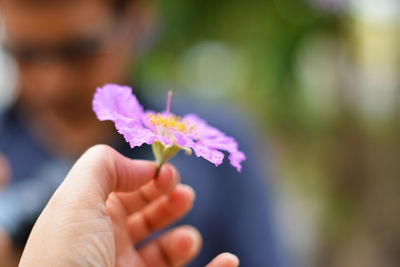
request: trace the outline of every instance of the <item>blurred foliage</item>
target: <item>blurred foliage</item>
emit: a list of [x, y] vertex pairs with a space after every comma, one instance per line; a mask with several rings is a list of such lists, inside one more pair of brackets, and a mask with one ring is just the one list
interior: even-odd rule
[[[317, 248], [317, 256], [305, 263], [323, 266], [398, 266], [400, 262], [398, 255], [400, 248], [400, 217], [396, 208], [400, 203], [400, 163], [400, 134], [399, 105], [378, 120], [374, 116], [365, 115], [358, 107], [364, 88], [367, 95], [371, 84], [384, 89], [390, 73], [396, 78], [399, 51], [390, 51], [397, 48], [392, 42], [399, 29], [394, 23], [366, 22], [344, 8], [330, 9], [314, 3], [342, 3], [348, 1], [254, 0], [245, 1], [229, 0], [171, 0], [161, 2], [158, 40], [149, 54], [142, 58], [138, 77], [139, 81], [149, 87], [165, 84], [177, 86], [179, 90], [190, 90], [190, 86], [182, 76], [182, 63], [188, 50], [200, 43], [215, 42], [229, 48], [233, 55], [238, 55], [238, 65], [236, 72], [241, 78], [237, 86], [230, 85], [228, 93], [220, 95], [224, 99], [234, 100], [255, 115], [264, 127], [274, 147], [274, 156], [280, 183], [294, 185], [297, 190], [320, 206], [317, 232], [323, 245]], [[379, 96], [399, 100], [399, 94], [388, 95], [377, 91], [376, 106], [372, 95], [372, 110], [379, 106]], [[384, 51], [389, 62], [382, 62], [381, 55]], [[380, 50], [375, 49], [377, 44], [382, 46]], [[382, 108], [386, 104], [383, 97]]]
[[273, 1], [213, 1], [190, 1], [175, 0], [171, 1], [162, 1], [161, 14], [161, 33], [156, 46], [144, 61], [142, 79], [151, 83], [161, 83], [180, 84], [180, 79], [177, 68], [179, 57], [183, 51], [195, 43], [206, 40], [218, 40], [236, 48], [250, 61], [251, 74], [240, 94], [235, 96], [245, 100], [252, 108], [254, 112], [260, 114], [262, 119], [267, 119], [269, 123], [273, 122], [285, 127], [293, 127], [302, 120], [297, 117], [307, 115], [299, 100], [298, 88], [292, 69], [296, 54], [296, 48], [305, 36], [314, 32], [323, 31], [336, 32], [338, 21], [335, 16], [323, 16], [320, 12], [301, 2], [287, 1], [280, 5], [286, 17], [282, 17], [277, 10]]

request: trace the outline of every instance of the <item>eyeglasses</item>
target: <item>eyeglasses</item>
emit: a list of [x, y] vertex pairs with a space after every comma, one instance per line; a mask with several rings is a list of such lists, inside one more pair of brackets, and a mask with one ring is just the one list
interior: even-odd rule
[[54, 60], [68, 61], [76, 59], [80, 59], [95, 55], [100, 53], [103, 49], [103, 44], [101, 40], [94, 38], [90, 39], [90, 38], [81, 39], [67, 42], [62, 44], [49, 46], [43, 45], [13, 45], [3, 44], [5, 51], [9, 53], [19, 61], [30, 63], [39, 61]]
[[30, 44], [24, 43], [19, 44], [13, 43], [8, 43], [5, 39], [2, 43], [4, 50], [14, 57], [18, 61], [25, 63], [33, 63], [51, 60], [66, 62], [72, 62], [93, 57], [112, 50], [117, 43], [121, 43], [127, 40], [131, 31], [129, 24], [126, 20], [120, 19], [121, 20], [110, 22], [106, 28], [104, 22], [100, 29], [91, 33], [68, 40], [61, 43], [49, 44], [44, 44], [34, 43]]

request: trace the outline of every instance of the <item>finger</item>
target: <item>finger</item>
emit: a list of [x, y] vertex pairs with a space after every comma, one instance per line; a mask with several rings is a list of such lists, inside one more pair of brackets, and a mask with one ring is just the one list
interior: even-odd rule
[[206, 267], [235, 267], [239, 266], [239, 259], [234, 255], [230, 253], [221, 253], [209, 263]]
[[127, 221], [127, 224], [133, 243], [136, 243], [147, 237], [151, 233], [168, 225], [176, 221], [189, 211], [191, 209], [195, 196], [194, 190], [190, 186], [179, 184], [176, 188], [170, 195], [158, 199], [141, 211], [130, 216]]
[[199, 252], [202, 242], [200, 234], [196, 229], [190, 226], [180, 226], [166, 233], [157, 239], [148, 244], [139, 250], [139, 253], [146, 264], [149, 266], [165, 267], [170, 266], [181, 266], [183, 265], [195, 257]]
[[[154, 162], [139, 160], [133, 160], [125, 157], [107, 145], [97, 145], [87, 150], [77, 161], [64, 181], [55, 194], [61, 198], [67, 198], [73, 201], [81, 198], [87, 205], [96, 204], [100, 202], [104, 202], [112, 191], [126, 192], [136, 190], [153, 179], [156, 171], [156, 165]], [[173, 176], [173, 171], [170, 165], [165, 165], [157, 178], [158, 180], [161, 175]]]
[[3, 156], [5, 155], [0, 154], [0, 187], [4, 187], [5, 186], [10, 182], [11, 174], [10, 166], [8, 160]]
[[173, 173], [172, 175], [166, 174], [163, 173], [169, 171], [166, 166], [161, 169], [159, 177], [156, 179], [154, 179], [147, 184], [139, 188], [137, 191], [128, 193], [117, 193], [116, 195], [119, 199], [125, 210], [128, 215], [133, 213], [141, 209], [147, 205], [154, 200], [161, 196], [171, 192], [179, 182], [180, 180], [178, 171], [172, 166], [168, 166], [172, 169]]

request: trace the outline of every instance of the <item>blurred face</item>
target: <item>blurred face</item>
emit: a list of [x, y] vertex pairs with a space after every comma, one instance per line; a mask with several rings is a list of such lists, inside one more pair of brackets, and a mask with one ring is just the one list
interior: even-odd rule
[[1, 0], [1, 11], [5, 26], [6, 36], [3, 42], [4, 46], [16, 59], [19, 67], [21, 92], [20, 99], [22, 103], [32, 109], [55, 113], [66, 118], [77, 119], [92, 115], [91, 106], [91, 99], [97, 86], [110, 82], [121, 83], [125, 82], [128, 63], [131, 57], [133, 33], [128, 16], [118, 18], [109, 1], [93, 0], [45, 1], [45, 3], [33, 0]]

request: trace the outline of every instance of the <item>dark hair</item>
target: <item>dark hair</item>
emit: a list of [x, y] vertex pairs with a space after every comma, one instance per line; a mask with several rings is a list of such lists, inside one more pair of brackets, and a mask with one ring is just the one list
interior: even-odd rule
[[117, 13], [122, 13], [125, 9], [130, 0], [113, 0], [113, 4], [114, 8], [115, 9]]
[[[131, 2], [136, 0], [108, 0], [117, 13], [122, 13], [126, 8], [126, 6]], [[24, 2], [30, 4], [49, 4], [47, 3], [52, 2], [55, 0], [19, 0], [20, 2]], [[71, 0], [63, 0], [66, 1], [67, 2]], [[63, 1], [62, 0], [58, 0], [61, 1]]]

